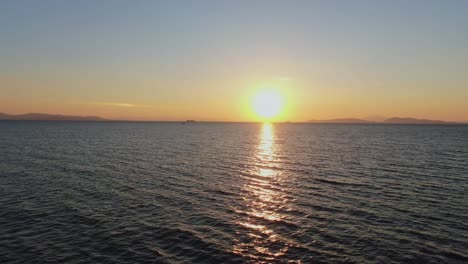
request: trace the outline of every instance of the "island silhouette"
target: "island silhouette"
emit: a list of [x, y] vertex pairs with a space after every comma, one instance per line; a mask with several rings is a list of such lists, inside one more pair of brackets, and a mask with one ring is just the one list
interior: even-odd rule
[[30, 113], [17, 115], [13, 115], [2, 113], [0, 113], [0, 120], [32, 120], [55, 121], [109, 121], [109, 119], [107, 119], [97, 116], [80, 116], [66, 115], [54, 114], [34, 113]]
[[323, 120], [309, 120], [308, 123], [324, 123], [347, 124], [460, 124], [464, 122], [452, 122], [439, 120], [421, 119], [409, 117], [392, 117], [382, 120], [384, 121], [373, 121], [364, 119], [350, 118], [325, 119]]
[[[377, 121], [355, 118], [346, 118], [324, 119], [312, 119], [305, 122], [306, 123], [352, 124], [467, 124], [468, 122], [452, 122], [440, 120], [421, 119], [409, 117], [390, 117], [392, 118], [387, 118], [382, 121]], [[66, 115], [58, 114], [36, 113], [30, 113], [14, 115], [12, 114], [0, 113], [0, 120], [28, 120], [35, 121], [33, 120], [52, 121], [133, 121], [131, 120], [119, 120], [109, 119], [97, 116], [84, 116]], [[196, 120], [187, 120], [183, 123], [192, 123]]]

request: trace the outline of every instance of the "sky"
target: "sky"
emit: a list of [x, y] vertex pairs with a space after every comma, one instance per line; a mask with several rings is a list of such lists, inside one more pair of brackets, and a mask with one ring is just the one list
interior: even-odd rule
[[79, 115], [97, 115], [111, 119], [158, 120], [255, 121], [257, 117], [252, 112], [251, 99], [259, 89], [272, 88], [279, 90], [284, 98], [284, 107], [277, 121], [304, 121], [312, 119], [382, 117], [400, 116], [457, 121], [468, 121], [468, 1], [396, 0], [318, 1], [198, 0], [122, 1], [116, 0], [50, 1], [2, 0], [0, 4], [0, 112], [15, 114], [34, 112]]

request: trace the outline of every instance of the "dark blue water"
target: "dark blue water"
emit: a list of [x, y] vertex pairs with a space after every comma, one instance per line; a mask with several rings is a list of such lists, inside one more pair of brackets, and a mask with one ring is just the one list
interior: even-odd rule
[[468, 263], [468, 126], [390, 125], [246, 124], [196, 123], [183, 125], [178, 123], [98, 122], [52, 122], [0, 121], [0, 263]]

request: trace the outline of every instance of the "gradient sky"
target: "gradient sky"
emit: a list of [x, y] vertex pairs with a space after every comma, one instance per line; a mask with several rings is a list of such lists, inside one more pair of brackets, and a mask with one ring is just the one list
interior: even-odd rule
[[468, 120], [468, 1], [457, 0], [385, 1], [374, 0], [362, 1], [260, 1], [250, 0], [228, 1], [176, 1], [96, 1], [2, 0], [0, 4], [0, 112], [15, 114], [34, 112], [86, 115], [98, 115], [109, 118], [148, 120], [182, 120], [186, 119], [240, 121], [255, 120], [249, 112], [249, 101], [256, 89], [271, 86], [282, 90], [287, 97], [287, 109], [280, 118], [284, 120], [299, 121], [342, 117], [399, 116], [449, 120]]

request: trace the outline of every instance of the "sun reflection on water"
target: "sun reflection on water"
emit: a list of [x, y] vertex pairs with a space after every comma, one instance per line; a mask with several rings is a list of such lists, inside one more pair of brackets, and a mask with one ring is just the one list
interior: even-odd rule
[[243, 187], [242, 197], [244, 202], [243, 207], [237, 210], [239, 214], [244, 216], [237, 223], [241, 228], [239, 232], [239, 238], [234, 249], [235, 253], [256, 261], [265, 262], [270, 262], [276, 260], [285, 254], [288, 250], [289, 244], [285, 242], [279, 233], [275, 232], [275, 225], [282, 222], [285, 217], [280, 210], [288, 210], [288, 198], [283, 189], [281, 182], [284, 180], [278, 155], [280, 150], [275, 143], [275, 133], [273, 124], [269, 123], [264, 123], [260, 131], [259, 138], [259, 142], [253, 159], [255, 164], [248, 173], [250, 175], [247, 181]]

